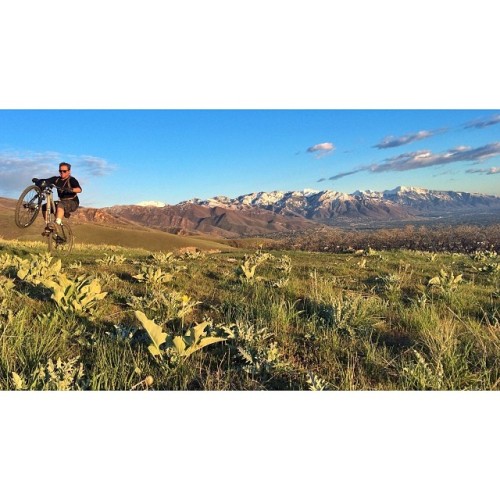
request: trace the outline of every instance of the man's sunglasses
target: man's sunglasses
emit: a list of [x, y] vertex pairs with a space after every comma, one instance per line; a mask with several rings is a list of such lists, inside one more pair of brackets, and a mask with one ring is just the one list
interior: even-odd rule
[[59, 170], [59, 173], [64, 173], [69, 172], [69, 170]]

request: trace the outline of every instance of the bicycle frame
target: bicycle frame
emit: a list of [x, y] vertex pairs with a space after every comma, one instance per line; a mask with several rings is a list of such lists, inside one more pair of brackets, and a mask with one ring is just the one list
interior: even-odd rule
[[55, 185], [48, 185], [44, 182], [41, 184], [27, 187], [20, 196], [16, 206], [15, 215], [15, 222], [17, 226], [23, 229], [33, 224], [41, 207], [42, 209], [45, 226], [42, 236], [47, 237], [49, 252], [62, 254], [71, 252], [74, 240], [71, 226], [67, 223], [56, 224], [55, 219], [57, 212], [57, 204], [54, 200], [53, 189]]
[[[54, 196], [52, 190], [55, 186], [53, 185], [48, 185], [43, 188], [42, 193], [42, 202], [44, 198], [46, 203], [44, 216], [46, 229], [49, 231], [48, 238], [49, 251], [52, 253], [57, 251], [64, 250], [69, 253], [71, 251], [73, 244], [73, 236], [71, 228], [69, 224], [59, 225], [55, 224], [55, 219], [57, 210], [57, 206], [54, 200]], [[63, 246], [61, 248], [61, 242]]]
[[54, 222], [55, 218], [56, 210], [56, 206], [54, 200], [53, 191], [52, 193], [53, 186], [51, 185], [45, 187], [42, 192], [43, 197], [46, 201], [45, 220], [46, 227], [49, 227], [52, 222]]

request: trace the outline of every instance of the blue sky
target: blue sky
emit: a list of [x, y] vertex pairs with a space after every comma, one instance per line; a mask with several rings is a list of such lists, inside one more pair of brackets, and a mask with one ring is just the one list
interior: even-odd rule
[[466, 191], [500, 195], [500, 122], [500, 110], [462, 110], [0, 110], [0, 195], [15, 198], [32, 177], [56, 175], [58, 161], [69, 161], [73, 166], [73, 175], [80, 180], [84, 191], [81, 197], [82, 205], [98, 207], [154, 200], [172, 204], [195, 197], [206, 198], [221, 195], [232, 197], [258, 191], [316, 189], [330, 189], [349, 193], [359, 189], [385, 190], [404, 185], [434, 189]]

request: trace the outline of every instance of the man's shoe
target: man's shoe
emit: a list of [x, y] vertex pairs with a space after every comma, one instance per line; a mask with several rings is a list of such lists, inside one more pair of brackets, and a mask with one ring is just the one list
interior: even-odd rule
[[47, 226], [42, 233], [41, 232], [42, 236], [49, 236], [52, 232]]

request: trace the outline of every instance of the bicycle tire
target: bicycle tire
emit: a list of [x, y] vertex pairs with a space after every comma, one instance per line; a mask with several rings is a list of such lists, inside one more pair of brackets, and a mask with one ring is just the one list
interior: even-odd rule
[[48, 238], [48, 243], [49, 253], [53, 255], [60, 255], [69, 254], [73, 247], [74, 242], [74, 238], [72, 230], [70, 224], [65, 224], [61, 225], [53, 223], [51, 225], [52, 231]]
[[43, 198], [41, 189], [37, 185], [32, 185], [25, 188], [25, 189], [20, 196], [17, 202], [15, 212], [15, 222], [17, 226], [24, 229], [30, 226], [35, 220], [41, 208]]

